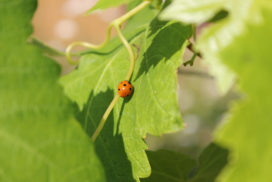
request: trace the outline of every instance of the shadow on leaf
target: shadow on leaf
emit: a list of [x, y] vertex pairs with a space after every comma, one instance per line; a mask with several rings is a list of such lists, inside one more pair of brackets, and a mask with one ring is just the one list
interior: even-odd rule
[[228, 158], [229, 152], [228, 150], [214, 143], [213, 143], [204, 149], [204, 150], [200, 155], [198, 160], [198, 164], [194, 174], [189, 181], [194, 182], [214, 182], [216, 178], [220, 173], [224, 167], [228, 162]]
[[190, 38], [191, 34], [191, 26], [189, 25], [183, 25], [179, 23], [173, 23], [168, 25], [164, 25], [167, 23], [156, 19], [152, 21], [150, 29], [151, 33], [158, 34], [152, 39], [153, 34], [148, 36], [150, 36], [147, 40], [147, 45], [150, 41], [151, 43], [150, 45], [145, 52], [141, 61], [141, 64], [140, 69], [138, 72], [135, 80], [136, 80], [143, 74], [148, 72], [151, 67], [155, 67], [160, 61], [168, 61], [175, 53], [181, 49], [185, 41]]
[[[103, 165], [105, 170], [106, 177], [108, 182], [130, 182], [135, 181], [133, 178], [131, 165], [124, 150], [124, 146], [122, 136], [119, 134], [114, 134], [114, 127], [113, 112], [111, 112], [100, 134], [97, 138], [94, 144], [95, 146], [95, 150]], [[99, 122], [101, 118], [114, 96], [114, 92], [109, 89], [107, 91], [99, 93], [95, 97], [91, 92], [87, 103], [84, 107], [83, 111], [78, 113], [77, 118], [85, 131], [91, 137], [97, 127]]]
[[216, 144], [212, 143], [202, 152], [197, 161], [183, 154], [176, 152], [164, 150], [154, 151], [148, 151], [147, 153], [151, 166], [152, 170], [152, 174], [149, 178], [141, 179], [142, 182], [174, 182], [178, 181], [183, 182], [214, 182], [216, 178], [220, 173], [224, 167], [228, 162], [228, 155], [229, 153], [227, 149], [223, 148]]
[[160, 12], [151, 22], [149, 27], [150, 31], [148, 35], [148, 37], [149, 37], [154, 34], [159, 30], [160, 30], [161, 27], [165, 26], [168, 22], [169, 21], [162, 20], [161, 21], [158, 17], [163, 10], [171, 4], [171, 1], [170, 0], [166, 0], [163, 4], [163, 6], [160, 11]]
[[156, 17], [156, 18], [152, 20], [149, 27], [150, 31], [148, 35], [148, 37], [152, 36], [153, 35], [168, 23], [168, 21], [163, 21], [158, 19], [158, 17]]

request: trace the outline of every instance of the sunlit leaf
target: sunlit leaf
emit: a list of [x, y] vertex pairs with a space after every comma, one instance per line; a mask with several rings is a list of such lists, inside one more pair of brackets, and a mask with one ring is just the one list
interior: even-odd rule
[[218, 52], [223, 49], [231, 43], [234, 37], [241, 34], [243, 32], [245, 24], [248, 22], [259, 24], [261, 20], [260, 13], [260, 5], [264, 3], [266, 0], [261, 1], [253, 0], [231, 0], [227, 1], [223, 0], [210, 0], [206, 1], [198, 0], [174, 0], [172, 4], [162, 13], [161, 18], [166, 19], [172, 19], [179, 20], [185, 23], [195, 23], [199, 24], [207, 21], [211, 18], [218, 12], [221, 10], [225, 10], [229, 13], [226, 18], [220, 21], [218, 21], [211, 26], [205, 29], [201, 35], [197, 43], [197, 47], [203, 54], [205, 59], [210, 65], [212, 73], [216, 76], [220, 90], [224, 93], [232, 86], [234, 79], [234, 75], [231, 70], [224, 66], [221, 61], [218, 57]]
[[272, 147], [270, 144], [272, 125], [271, 121], [272, 119], [271, 111], [272, 105], [271, 82], [272, 74], [271, 69], [272, 67], [270, 51], [272, 44], [270, 40], [272, 39], [272, 14], [271, 9], [263, 11], [263, 22], [257, 25], [249, 23], [246, 27], [244, 34], [238, 37], [225, 49], [220, 53], [220, 57], [224, 62], [227, 65], [236, 72], [241, 90], [244, 94], [243, 100], [232, 109], [233, 114], [229, 120], [217, 133], [217, 141], [223, 144], [231, 149], [231, 162], [219, 179], [223, 182], [236, 182], [245, 181], [249, 182], [262, 181], [272, 181], [271, 166], [271, 159]]
[[87, 14], [88, 14], [96, 10], [101, 10], [109, 8], [114, 7], [127, 3], [131, 2], [131, 0], [98, 0], [98, 2], [89, 10], [88, 10]]
[[[270, 110], [272, 97], [270, 93], [271, 63], [270, 53], [271, 35], [271, 17], [272, 2], [263, 0], [247, 0], [217, 1], [222, 2], [220, 8], [212, 3], [204, 7], [199, 2], [199, 0], [195, 0], [190, 4], [198, 8], [198, 11], [192, 11], [190, 14], [196, 18], [190, 20], [191, 23], [201, 23], [206, 20], [198, 17], [196, 13], [201, 13], [206, 19], [211, 17], [206, 15], [208, 7], [214, 13], [219, 10], [224, 9], [228, 11], [228, 16], [224, 19], [213, 24], [204, 30], [198, 42], [198, 47], [202, 52], [207, 60], [221, 64], [223, 63], [236, 73], [241, 91], [245, 94], [243, 100], [240, 104], [236, 104], [232, 111], [233, 115], [228, 123], [225, 123], [224, 127], [217, 132], [217, 141], [231, 149], [231, 162], [223, 173], [219, 178], [219, 181], [227, 182], [254, 181], [271, 181], [272, 177], [270, 172], [271, 156], [270, 154], [272, 149], [269, 144], [270, 132], [272, 127]], [[175, 20], [178, 15], [180, 20], [187, 21], [183, 17], [183, 12], [180, 12], [180, 17], [177, 13]], [[171, 14], [170, 7], [165, 13]], [[183, 1], [179, 1], [181, 6]]]
[[[127, 99], [121, 100], [117, 103], [105, 127], [100, 135], [97, 139], [96, 144], [101, 150], [106, 150], [110, 151], [110, 155], [113, 161], [107, 159], [109, 157], [101, 156], [108, 171], [115, 171], [111, 177], [111, 181], [125, 181], [119, 174], [124, 174], [122, 167], [112, 162], [119, 158], [121, 153], [123, 159], [128, 159], [131, 165], [127, 164], [126, 170], [130, 169], [132, 172], [126, 172], [127, 176], [131, 175], [136, 181], [140, 177], [147, 177], [150, 173], [150, 167], [145, 152], [147, 146], [143, 140], [146, 134], [160, 135], [167, 132], [176, 131], [182, 128], [182, 123], [177, 102], [176, 87], [176, 69], [181, 63], [181, 57], [186, 45], [186, 41], [191, 35], [191, 27], [182, 25], [174, 22], [164, 22], [154, 19], [150, 25], [146, 24], [140, 24], [135, 16], [128, 25], [128, 29], [124, 31], [131, 44], [135, 47], [135, 53], [139, 54], [136, 63], [136, 67], [131, 81], [135, 89], [133, 96]], [[79, 105], [82, 111], [79, 115], [83, 127], [89, 135], [92, 135], [104, 111], [115, 93], [117, 95], [117, 85], [125, 78], [130, 63], [127, 51], [118, 40], [115, 40], [102, 51], [106, 54], [89, 54], [81, 58], [81, 61], [78, 69], [63, 77], [61, 81], [67, 95]], [[146, 11], [139, 14], [142, 17], [151, 17]], [[137, 22], [140, 26], [136, 26], [132, 23]]]
[[70, 181], [90, 181], [95, 182], [99, 181], [104, 182], [104, 172], [102, 166], [94, 152], [93, 145], [80, 126], [73, 118], [74, 108], [70, 102], [64, 95], [61, 88], [57, 82], [60, 72], [59, 66], [51, 60], [42, 56], [41, 51], [25, 42], [32, 32], [31, 21], [34, 12], [36, 8], [36, 0], [19, 0], [13, 1], [1, 0], [0, 3], [0, 75], [0, 106], [1, 110], [0, 119], [0, 181], [40, 182], [53, 181], [63, 182]]

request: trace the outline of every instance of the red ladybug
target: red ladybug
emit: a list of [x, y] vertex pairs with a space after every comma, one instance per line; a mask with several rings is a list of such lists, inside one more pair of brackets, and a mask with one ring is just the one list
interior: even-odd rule
[[120, 97], [126, 97], [131, 95], [133, 91], [133, 87], [129, 81], [126, 80], [121, 82], [120, 83], [118, 86], [118, 93]]

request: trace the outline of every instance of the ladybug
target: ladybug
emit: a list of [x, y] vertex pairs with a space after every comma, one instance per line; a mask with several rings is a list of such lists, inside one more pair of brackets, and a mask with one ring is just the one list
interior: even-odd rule
[[118, 93], [120, 97], [124, 97], [123, 98], [131, 95], [133, 91], [133, 87], [131, 83], [128, 81], [127, 80], [120, 82], [120, 84], [118, 86]]

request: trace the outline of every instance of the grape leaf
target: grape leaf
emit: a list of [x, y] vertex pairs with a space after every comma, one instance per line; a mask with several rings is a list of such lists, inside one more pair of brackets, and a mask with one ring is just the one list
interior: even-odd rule
[[[223, 62], [236, 72], [239, 80], [241, 89], [246, 95], [243, 101], [235, 106], [233, 110], [233, 115], [230, 120], [217, 134], [217, 141], [231, 149], [231, 163], [219, 178], [219, 181], [228, 181], [232, 182], [245, 181], [270, 181], [272, 177], [270, 173], [271, 156], [270, 158], [271, 149], [269, 142], [271, 126], [271, 116], [270, 112], [271, 104], [270, 84], [271, 73], [270, 56], [269, 51], [271, 42], [267, 41], [271, 39], [271, 12], [272, 5], [271, 1], [253, 1], [249, 0], [245, 1], [236, 1], [223, 1], [222, 8], [227, 9], [229, 13], [227, 18], [212, 25], [205, 30], [199, 41], [199, 47], [207, 58], [215, 59]], [[270, 8], [264, 12], [260, 11], [264, 8]], [[199, 21], [195, 18], [194, 22]], [[214, 10], [211, 5], [211, 10]]]
[[193, 171], [193, 174], [190, 174], [188, 181], [189, 182], [211, 182], [215, 181], [216, 178], [223, 168], [228, 162], [229, 151], [226, 149], [215, 143], [213, 143], [206, 147], [199, 157], [198, 162], [198, 166], [197, 164], [196, 170]]
[[161, 17], [164, 19], [174, 19], [187, 23], [202, 23], [209, 19], [211, 19], [214, 15], [217, 12], [223, 8], [224, 3], [228, 3], [224, 0], [205, 0], [207, 1], [195, 0], [191, 1], [187, 0], [174, 0], [171, 5], [168, 6], [164, 12], [162, 12]]
[[131, 0], [99, 0], [91, 9], [87, 11], [87, 14], [89, 14], [96, 10], [101, 9], [101, 10], [106, 9], [112, 7], [114, 7], [124, 4], [131, 2]]
[[228, 1], [222, 0], [210, 0], [206, 1], [198, 0], [176, 0], [162, 13], [161, 18], [166, 19], [172, 19], [179, 20], [186, 23], [203, 23], [213, 17], [218, 11], [223, 10], [228, 11], [228, 16], [224, 19], [215, 23], [211, 26], [205, 29], [203, 33], [200, 37], [197, 43], [197, 47], [203, 54], [206, 61], [210, 63], [212, 72], [216, 77], [220, 90], [224, 93], [232, 86], [234, 79], [234, 73], [229, 69], [222, 64], [218, 56], [218, 52], [223, 49], [232, 42], [233, 38], [243, 32], [244, 28], [246, 22], [250, 22], [258, 24], [260, 22], [259, 5], [266, 1], [248, 0], [243, 1], [241, 0], [232, 0]]
[[71, 103], [64, 95], [61, 88], [57, 83], [60, 73], [60, 68], [56, 63], [49, 59], [42, 56], [40, 50], [30, 45], [27, 45], [26, 40], [32, 32], [32, 28], [30, 24], [33, 15], [37, 4], [36, 0], [1, 0], [0, 3], [0, 68], [0, 106], [1, 110], [0, 119], [0, 181], [42, 182], [49, 181], [105, 181], [103, 168], [96, 155], [92, 144], [78, 123], [73, 117], [74, 107]]
[[[159, 136], [164, 133], [176, 131], [182, 128], [182, 120], [181, 120], [177, 102], [176, 87], [176, 70], [181, 63], [181, 57], [186, 45], [186, 41], [191, 35], [191, 26], [184, 26], [178, 23], [169, 23], [162, 27], [153, 35], [146, 35], [142, 48], [142, 55], [138, 61], [136, 68], [135, 76], [132, 79], [135, 89], [134, 95], [129, 102], [125, 102], [121, 112], [119, 129], [123, 136], [125, 147], [128, 152], [128, 157], [132, 162], [135, 171], [140, 171], [138, 176], [141, 177], [149, 175], [148, 166], [147, 164], [145, 169], [141, 165], [144, 164], [143, 157], [143, 149], [147, 147], [140, 139], [144, 137], [148, 133]], [[136, 145], [140, 148], [135, 148]], [[143, 164], [136, 164], [140, 162]]]
[[[97, 92], [96, 83], [101, 85], [97, 85], [97, 87], [101, 87], [100, 91], [106, 91], [107, 89], [108, 82], [102, 82], [105, 76], [104, 74], [109, 74], [110, 79], [112, 74], [108, 71], [112, 70], [117, 70], [115, 74], [118, 74], [119, 78], [124, 78], [126, 76], [129, 65], [129, 61], [127, 50], [123, 46], [121, 42], [118, 38], [114, 38], [107, 46], [98, 52], [96, 51], [92, 51], [86, 52], [85, 56], [81, 57], [80, 63], [77, 69], [61, 79], [60, 82], [65, 88], [65, 92], [72, 100], [76, 101], [81, 111], [86, 103], [92, 90], [94, 90], [94, 96]], [[141, 36], [148, 26], [150, 21], [153, 19], [158, 12], [149, 8], [144, 8], [140, 13], [132, 17], [126, 26], [125, 30], [123, 32], [126, 38], [130, 41], [135, 42], [141, 38]], [[117, 60], [115, 62], [112, 60]]]
[[179, 153], [170, 151], [162, 150], [153, 152], [148, 150], [147, 154], [152, 168], [152, 172], [151, 176], [147, 178], [141, 179], [142, 182], [177, 182], [213, 182], [218, 174], [227, 163], [228, 151], [225, 149], [213, 143], [212, 143], [202, 152], [197, 162], [186, 155]]
[[170, 151], [164, 150], [160, 150], [158, 151], [147, 151], [147, 155], [152, 169], [151, 175], [150, 177], [141, 179], [141, 182], [185, 182], [188, 178], [189, 174], [195, 169], [196, 165], [196, 161], [188, 156], [181, 153]]
[[271, 166], [271, 158], [272, 148], [271, 144], [272, 116], [271, 111], [272, 105], [271, 82], [272, 74], [271, 70], [272, 66], [270, 53], [272, 44], [270, 40], [272, 39], [272, 15], [271, 11], [272, 7], [271, 4], [263, 7], [261, 23], [257, 25], [250, 22], [246, 25], [245, 30], [243, 35], [236, 37], [232, 43], [220, 53], [220, 57], [224, 62], [228, 66], [235, 71], [239, 79], [239, 85], [241, 90], [245, 95], [242, 101], [236, 103], [232, 111], [232, 116], [222, 128], [217, 131], [217, 141], [231, 149], [231, 162], [223, 172], [219, 179], [222, 182], [236, 182], [245, 181], [249, 182], [262, 181], [272, 181]]
[[[126, 172], [136, 180], [140, 177], [147, 177], [150, 173], [150, 167], [144, 150], [148, 147], [142, 139], [147, 132], [156, 135], [160, 135], [166, 132], [176, 131], [182, 128], [182, 122], [178, 108], [176, 90], [176, 69], [181, 63], [181, 56], [186, 45], [186, 41], [191, 35], [191, 27], [172, 22], [168, 23], [163, 23], [155, 18], [148, 29], [148, 24], [139, 26], [126, 25], [129, 27], [124, 32], [130, 43], [136, 47], [135, 52], [139, 51], [139, 57], [136, 62], [132, 83], [135, 87], [135, 91], [131, 99], [119, 100], [105, 126], [95, 144], [99, 151], [105, 150], [110, 151], [110, 157], [113, 161], [107, 160], [109, 157], [104, 156], [100, 156], [101, 160], [109, 168], [105, 171], [115, 171], [109, 180], [116, 181], [125, 181], [119, 174], [124, 174], [124, 168], [132, 170], [132, 172]], [[79, 115], [83, 127], [89, 135], [92, 135], [103, 113], [114, 94], [117, 94], [117, 85], [125, 78], [129, 64], [129, 58], [126, 50], [117, 39], [112, 42], [103, 50], [103, 54], [89, 54], [82, 57], [78, 69], [63, 77], [61, 81], [67, 95], [80, 106], [81, 112]], [[131, 165], [126, 167], [117, 167], [115, 162], [119, 159], [121, 154], [124, 154], [123, 158], [128, 159]], [[145, 14], [150, 13], [150, 9], [146, 9], [146, 12], [142, 12], [137, 15], [130, 22], [132, 25], [134, 21], [140, 25], [139, 21], [135, 21], [138, 16], [149, 17]], [[105, 95], [104, 97], [97, 95]], [[98, 97], [102, 99], [95, 99]]]

